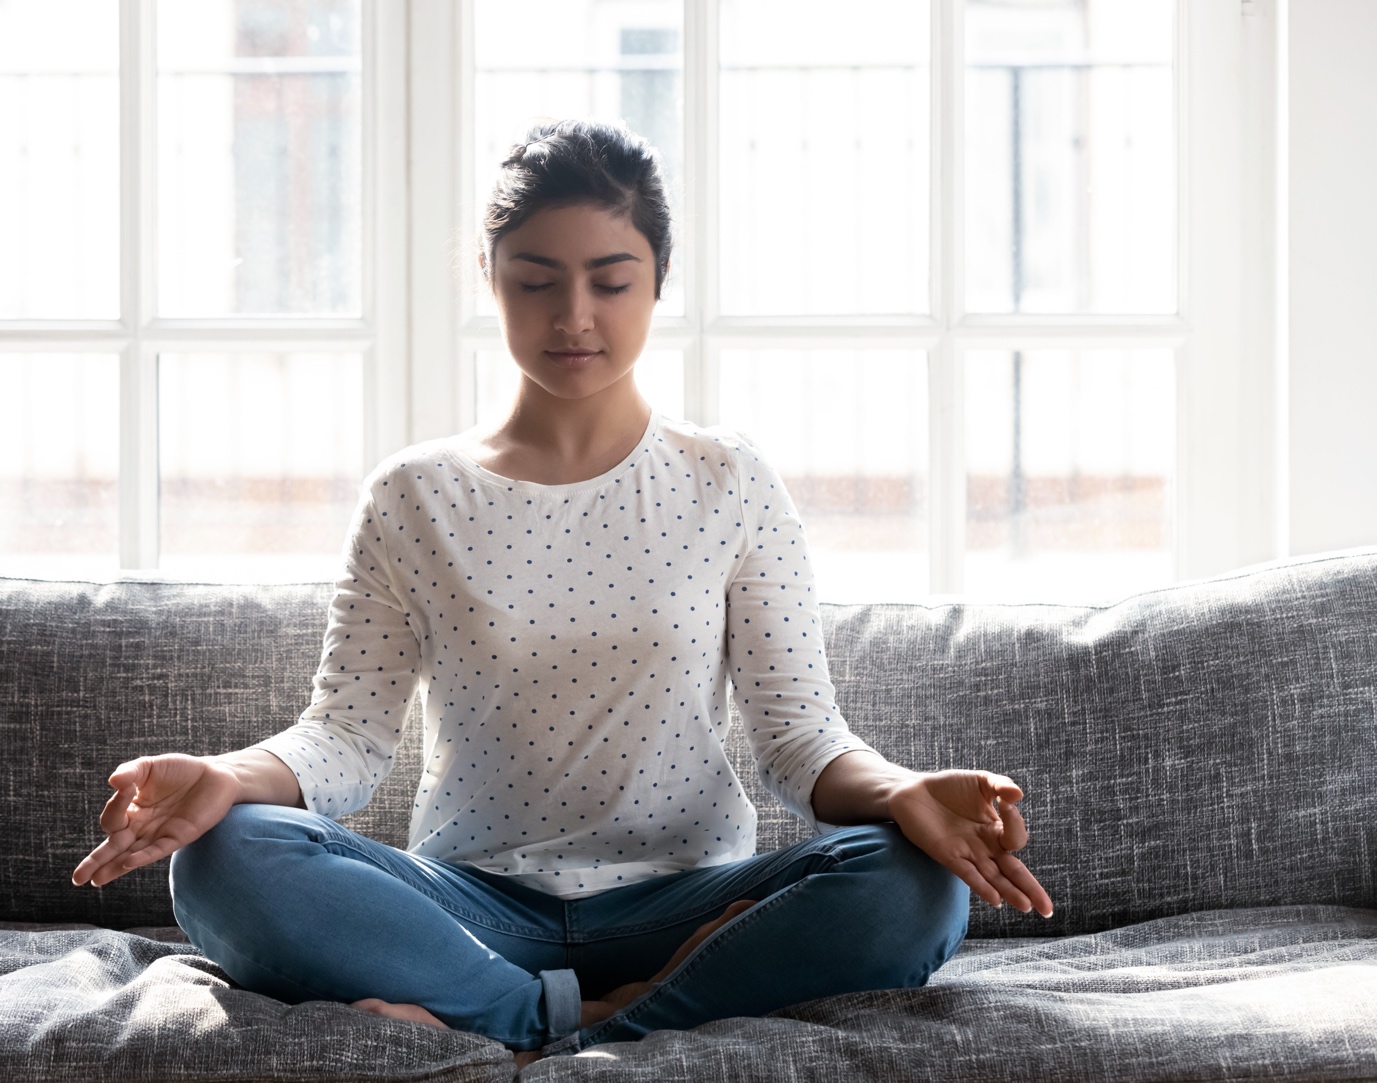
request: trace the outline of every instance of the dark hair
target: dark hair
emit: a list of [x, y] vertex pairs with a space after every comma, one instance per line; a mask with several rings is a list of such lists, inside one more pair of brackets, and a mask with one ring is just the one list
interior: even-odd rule
[[594, 120], [568, 119], [538, 123], [529, 131], [524, 142], [513, 145], [502, 165], [483, 218], [485, 273], [490, 279], [497, 241], [543, 208], [588, 202], [627, 218], [647, 239], [655, 258], [655, 296], [658, 301], [671, 250], [671, 218], [657, 153], [646, 140], [621, 127]]

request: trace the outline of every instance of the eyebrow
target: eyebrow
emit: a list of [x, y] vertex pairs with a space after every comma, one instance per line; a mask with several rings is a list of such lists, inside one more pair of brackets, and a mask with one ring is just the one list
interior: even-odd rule
[[[626, 261], [642, 261], [637, 257], [627, 252], [623, 252], [587, 260], [585, 267], [592, 270]], [[563, 269], [565, 264], [561, 261], [527, 252], [519, 252], [509, 258], [516, 260], [520, 260], [555, 269]]]

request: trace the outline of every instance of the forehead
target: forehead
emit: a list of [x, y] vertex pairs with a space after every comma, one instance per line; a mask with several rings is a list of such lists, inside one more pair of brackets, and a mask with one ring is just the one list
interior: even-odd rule
[[536, 212], [517, 228], [504, 235], [496, 245], [496, 255], [500, 258], [520, 252], [527, 252], [574, 264], [616, 253], [628, 252], [646, 263], [654, 261], [650, 245], [628, 216], [619, 216], [604, 208], [586, 204], [576, 204], [567, 206], [546, 207]]

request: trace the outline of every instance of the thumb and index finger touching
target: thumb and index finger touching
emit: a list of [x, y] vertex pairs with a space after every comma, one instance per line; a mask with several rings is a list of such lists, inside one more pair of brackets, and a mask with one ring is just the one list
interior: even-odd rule
[[108, 800], [100, 816], [100, 825], [107, 834], [120, 830], [128, 826], [128, 807], [140, 787], [146, 783], [149, 777], [150, 765], [146, 758], [141, 758], [120, 764], [109, 776], [108, 781], [115, 791]]
[[1023, 790], [1007, 776], [991, 772], [980, 772], [979, 779], [981, 794], [991, 805], [997, 819], [990, 822], [998, 830], [1000, 847], [1007, 852], [1017, 851], [1027, 845], [1028, 835], [1026, 825], [1017, 804], [1024, 796]]

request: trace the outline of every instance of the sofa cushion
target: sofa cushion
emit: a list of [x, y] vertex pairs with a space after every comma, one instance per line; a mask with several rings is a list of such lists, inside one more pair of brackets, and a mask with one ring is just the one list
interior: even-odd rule
[[[1377, 913], [1338, 908], [1300, 907], [1191, 914], [1079, 937], [969, 941], [923, 988], [856, 993], [810, 1001], [757, 1018], [733, 1017], [686, 1030], [661, 1030], [635, 1043], [606, 1043], [571, 1057], [549, 1058], [522, 1072], [522, 1079], [622, 1081], [833, 1081], [838, 1079], [971, 1081], [1046, 1079], [1150, 1080], [1361, 1079], [1377, 1076], [1377, 1030], [1371, 1026], [1370, 1005], [1377, 1001]], [[502, 1045], [476, 1035], [372, 1016], [338, 1003], [312, 1002], [292, 1007], [237, 988], [191, 947], [101, 929], [69, 932], [0, 932], [0, 1079], [51, 1080], [426, 1080], [467, 1081], [511, 1079], [511, 1060]]]
[[502, 1044], [470, 1032], [450, 1031], [369, 1015], [346, 1004], [318, 1001], [293, 1006], [232, 986], [222, 971], [186, 944], [97, 928], [69, 931], [0, 931], [0, 1079], [34, 1081], [98, 1080], [137, 1083], [189, 1080], [250, 1081], [430, 1080], [509, 1081], [512, 1076], [512, 1055]]
[[[977, 604], [823, 606], [824, 630], [841, 708], [855, 731], [896, 762], [916, 768], [979, 767], [1007, 772], [1024, 787], [1032, 841], [1024, 855], [1058, 905], [1052, 921], [974, 903], [972, 935], [1090, 932], [1188, 910], [1308, 903], [1376, 907], [1377, 765], [1377, 549], [1293, 561], [1141, 594], [1103, 607]], [[105, 583], [0, 580], [0, 819], [7, 827], [0, 870], [0, 919], [88, 922], [115, 928], [172, 924], [164, 861], [98, 889], [70, 887], [70, 870], [100, 839], [97, 817], [110, 791], [103, 780], [121, 760], [169, 750], [203, 755], [244, 747], [290, 724], [309, 700], [332, 588], [327, 584], [235, 585], [128, 579]], [[416, 705], [395, 769], [368, 807], [343, 822], [392, 845], [404, 845], [422, 752]], [[758, 848], [762, 853], [802, 838], [804, 826], [768, 795], [756, 774], [738, 719], [727, 749], [759, 814]]]
[[1101, 607], [1040, 605], [878, 605], [829, 608], [826, 640], [842, 708], [852, 726], [889, 759], [909, 766], [986, 768], [1010, 774], [1023, 788], [1031, 842], [1021, 855], [1048, 890], [1057, 908], [1051, 921], [977, 903], [972, 910], [972, 937], [1091, 932], [1187, 911], [1309, 903], [1377, 908], [1377, 604], [1377, 548], [1284, 562], [1144, 593]]

